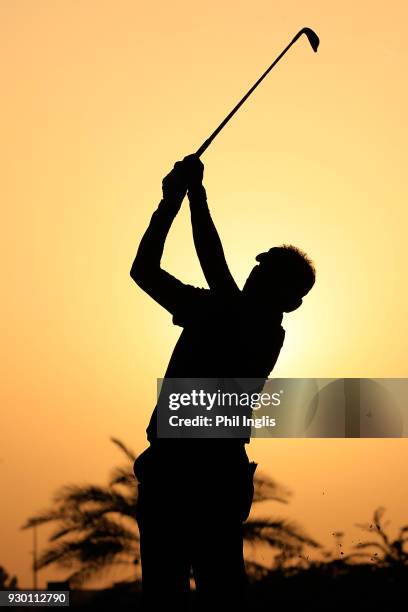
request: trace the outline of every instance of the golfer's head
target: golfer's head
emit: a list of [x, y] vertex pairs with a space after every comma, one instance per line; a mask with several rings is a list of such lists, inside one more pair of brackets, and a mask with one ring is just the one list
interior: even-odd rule
[[306, 254], [296, 247], [289, 245], [271, 248], [268, 252], [259, 254], [255, 259], [260, 263], [253, 268], [244, 286], [244, 293], [254, 299], [283, 312], [290, 312], [298, 308], [302, 303], [302, 299], [311, 289], [315, 281], [315, 269], [311, 261]]

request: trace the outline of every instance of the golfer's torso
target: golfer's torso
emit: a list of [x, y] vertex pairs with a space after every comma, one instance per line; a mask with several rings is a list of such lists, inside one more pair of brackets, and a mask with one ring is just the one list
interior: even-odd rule
[[[203, 309], [193, 317], [193, 322], [185, 326], [173, 352], [164, 377], [168, 378], [267, 378], [274, 366], [279, 354], [284, 338], [284, 331], [281, 326], [282, 314], [272, 314], [266, 320], [251, 311], [238, 300], [224, 302], [219, 300], [209, 301]], [[155, 408], [147, 430], [149, 442], [157, 441], [157, 409]], [[208, 446], [220, 447], [220, 452], [225, 453], [226, 447], [222, 440], [201, 440]], [[242, 445], [243, 441], [239, 439], [231, 439], [228, 446], [231, 450]], [[195, 440], [194, 448], [203, 446], [197, 445]]]
[[165, 376], [174, 378], [263, 377], [267, 378], [275, 363], [283, 342], [284, 331], [281, 325], [282, 315], [271, 316], [266, 319], [242, 306], [238, 299], [235, 303], [216, 303], [204, 312], [199, 314], [193, 324], [185, 327], [173, 351]]

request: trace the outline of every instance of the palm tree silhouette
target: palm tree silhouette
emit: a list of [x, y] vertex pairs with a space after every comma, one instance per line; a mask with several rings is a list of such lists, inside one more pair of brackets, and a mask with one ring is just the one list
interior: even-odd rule
[[[68, 485], [61, 488], [53, 497], [54, 507], [28, 519], [21, 529], [27, 529], [37, 525], [56, 522], [56, 528], [49, 538], [50, 546], [38, 557], [36, 568], [41, 569], [54, 564], [60, 567], [72, 570], [67, 579], [73, 587], [80, 586], [87, 580], [95, 576], [99, 576], [113, 566], [123, 565], [128, 567], [138, 563], [139, 557], [139, 540], [134, 513], [137, 495], [137, 486], [130, 468], [120, 467], [114, 470], [107, 486], [83, 485]], [[134, 461], [134, 453], [119, 440], [110, 438], [128, 457], [129, 462]]]
[[[408, 525], [400, 527], [397, 537], [393, 540], [387, 533], [385, 529], [389, 523], [383, 523], [384, 508], [381, 507], [375, 510], [372, 523], [360, 524], [356, 525], [364, 531], [369, 533], [377, 539], [357, 543], [355, 549], [365, 551], [358, 553], [351, 553], [355, 557], [367, 557], [378, 566], [387, 567], [408, 565], [408, 552], [404, 549], [408, 541]], [[375, 549], [377, 552], [366, 552], [367, 549]]]
[[[135, 515], [137, 495], [137, 485], [133, 472], [133, 463], [137, 455], [115, 437], [110, 440], [122, 451], [128, 460], [127, 464], [114, 469], [107, 486], [83, 485], [68, 485], [61, 488], [53, 497], [54, 507], [29, 518], [21, 529], [28, 529], [40, 524], [56, 523], [56, 527], [49, 539], [50, 544], [37, 559], [36, 568], [40, 569], [53, 565], [72, 570], [67, 579], [72, 587], [78, 587], [91, 578], [100, 576], [113, 567], [121, 565], [134, 568], [140, 561], [138, 532]], [[262, 544], [277, 550], [275, 566], [281, 567], [288, 561], [300, 556], [305, 546], [318, 547], [317, 543], [306, 535], [297, 525], [284, 519], [256, 518], [251, 516], [244, 524], [244, 540], [252, 549], [257, 545]], [[290, 492], [267, 476], [257, 474], [254, 479], [254, 505], [269, 501], [288, 503]], [[261, 564], [256, 561], [249, 559], [247, 565], [249, 574], [255, 578], [265, 576], [272, 568]]]
[[[273, 569], [282, 568], [296, 559], [307, 559], [304, 553], [305, 547], [320, 548], [319, 544], [305, 533], [300, 526], [294, 522], [281, 518], [275, 518], [250, 516], [243, 526], [244, 541], [253, 548], [259, 545], [265, 545], [277, 551], [273, 561], [273, 565], [265, 565], [251, 559], [246, 560], [247, 570], [250, 576], [256, 579], [264, 577]], [[263, 502], [273, 501], [287, 504], [291, 495], [289, 490], [263, 474], [257, 474], [254, 479], [254, 495], [253, 504], [255, 508]]]

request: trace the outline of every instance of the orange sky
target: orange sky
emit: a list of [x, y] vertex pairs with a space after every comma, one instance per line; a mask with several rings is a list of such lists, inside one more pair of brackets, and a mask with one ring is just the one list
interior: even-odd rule
[[[278, 376], [357, 377], [407, 377], [407, 182], [407, 5], [403, 2], [221, 0], [197, 4], [181, 0], [141, 3], [129, 0], [5, 1], [0, 4], [1, 99], [2, 237], [3, 289], [0, 478], [2, 488], [0, 564], [18, 575], [23, 586], [30, 586], [30, 533], [17, 531], [28, 515], [48, 505], [54, 489], [70, 481], [105, 481], [108, 470], [121, 458], [107, 439], [114, 434], [136, 450], [144, 448], [144, 430], [154, 402], [156, 378], [162, 375], [178, 333], [169, 316], [137, 289], [128, 274], [139, 239], [161, 194], [161, 178], [176, 160], [196, 149], [302, 25], [314, 27], [322, 39], [316, 56], [304, 41], [297, 44], [205, 154], [207, 196], [233, 273], [241, 284], [254, 263], [254, 255], [277, 243], [292, 242], [308, 251], [317, 265], [318, 281], [301, 310], [285, 318], [286, 342], [274, 374]], [[248, 451], [264, 469], [296, 492], [292, 505], [279, 511], [299, 520], [315, 537], [327, 542], [332, 531], [344, 529], [351, 535], [353, 523], [368, 520], [375, 506], [386, 505], [394, 526], [406, 521], [406, 483], [402, 476], [408, 453], [406, 440], [257, 440]], [[205, 286], [192, 246], [188, 217], [184, 210], [169, 239], [163, 263], [171, 272], [189, 282]], [[42, 573], [42, 582], [55, 575], [49, 570]]]

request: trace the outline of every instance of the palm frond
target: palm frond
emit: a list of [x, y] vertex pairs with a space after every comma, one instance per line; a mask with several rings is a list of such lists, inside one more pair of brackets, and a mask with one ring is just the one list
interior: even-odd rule
[[271, 573], [271, 569], [268, 568], [263, 565], [251, 560], [246, 560], [245, 563], [246, 572], [248, 576], [250, 581], [257, 581], [263, 579]]
[[370, 541], [368, 542], [362, 542], [355, 545], [354, 548], [359, 550], [369, 548], [376, 548], [381, 550], [386, 556], [387, 552], [387, 551], [385, 547], [379, 543], [375, 541]]
[[402, 526], [399, 531], [398, 535], [398, 539], [403, 540], [403, 535], [408, 532], [408, 525], [404, 526]]
[[385, 508], [381, 507], [377, 509], [376, 510], [374, 514], [374, 523], [378, 534], [383, 541], [386, 546], [390, 546], [390, 542], [386, 532], [385, 531], [385, 527], [388, 525], [382, 525], [381, 523], [383, 515], [385, 511]]
[[23, 530], [31, 528], [46, 523], [53, 521], [59, 520], [63, 517], [63, 513], [62, 509], [58, 508], [53, 510], [47, 510], [39, 513], [35, 516], [28, 518], [26, 522], [20, 527]]
[[315, 548], [320, 548], [320, 544], [308, 536], [296, 523], [282, 519], [249, 519], [243, 526], [244, 540], [250, 543], [266, 543], [272, 547], [281, 548], [290, 547], [298, 549], [299, 546], [309, 546]]
[[104, 508], [106, 512], [111, 511], [115, 511], [125, 515], [133, 516], [136, 499], [136, 493], [133, 495], [125, 495], [121, 492], [110, 487], [106, 487], [91, 485], [74, 485], [70, 484], [63, 487], [55, 494], [54, 501], [66, 515], [74, 515], [80, 506], [85, 505]]
[[134, 475], [133, 470], [126, 466], [127, 467], [117, 467], [112, 470], [111, 476], [109, 482], [109, 486], [122, 485], [131, 489], [133, 489], [137, 487], [136, 479]]
[[136, 458], [136, 454], [130, 449], [120, 440], [116, 438], [112, 437], [109, 439], [122, 450], [132, 463], [134, 462]]
[[258, 474], [256, 472], [254, 479], [254, 492], [253, 503], [256, 503], [264, 501], [277, 501], [283, 503], [287, 503], [291, 494], [289, 490], [262, 473]]

